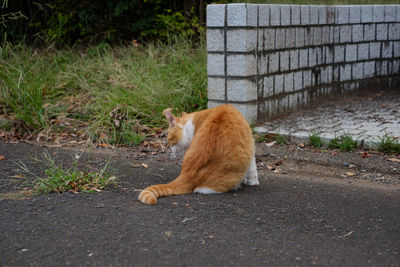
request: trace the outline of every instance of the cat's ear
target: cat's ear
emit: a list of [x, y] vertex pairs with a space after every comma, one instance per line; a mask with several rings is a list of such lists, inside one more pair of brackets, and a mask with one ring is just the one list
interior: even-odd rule
[[171, 113], [172, 109], [170, 108], [168, 108], [163, 111], [163, 115], [165, 116], [168, 121], [170, 126], [175, 126], [176, 120], [175, 116]]

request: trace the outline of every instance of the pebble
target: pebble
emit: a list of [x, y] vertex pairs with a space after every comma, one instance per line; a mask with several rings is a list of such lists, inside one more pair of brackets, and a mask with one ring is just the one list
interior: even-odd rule
[[349, 166], [349, 163], [348, 162], [343, 162], [343, 166], [347, 166], [345, 167]]
[[288, 174], [288, 172], [286, 171], [282, 171], [281, 174]]

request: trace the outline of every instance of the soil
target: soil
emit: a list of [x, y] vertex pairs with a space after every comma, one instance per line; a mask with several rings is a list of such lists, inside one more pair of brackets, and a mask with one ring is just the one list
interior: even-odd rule
[[[115, 266], [185, 265], [204, 266], [221, 264], [226, 265], [277, 265], [282, 266], [305, 265], [398, 266], [400, 262], [400, 163], [386, 160], [397, 156], [368, 151], [370, 157], [364, 159], [360, 151], [351, 152], [327, 151], [291, 145], [269, 147], [264, 143], [257, 144], [256, 158], [259, 171], [260, 185], [256, 187], [244, 187], [237, 191], [216, 195], [192, 194], [161, 198], [156, 206], [150, 206], [139, 203], [137, 197], [139, 190], [156, 183], [166, 183], [178, 176], [180, 169], [180, 160], [171, 161], [166, 153], [154, 148], [84, 149], [80, 147], [52, 147], [48, 144], [22, 142], [15, 144], [0, 141], [0, 155], [5, 157], [0, 163], [0, 266], [84, 265]], [[72, 193], [37, 195], [26, 193], [36, 176], [43, 177], [46, 166], [41, 155], [45, 152], [55, 158], [57, 163], [67, 167], [71, 166], [75, 153], [82, 154], [78, 164], [83, 168], [100, 169], [110, 161], [111, 171], [117, 178], [118, 186], [96, 194]], [[21, 166], [25, 166], [29, 173], [21, 171]]]

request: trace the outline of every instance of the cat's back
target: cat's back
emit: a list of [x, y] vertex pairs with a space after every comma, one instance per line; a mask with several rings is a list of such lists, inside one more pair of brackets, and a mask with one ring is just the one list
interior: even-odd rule
[[201, 126], [202, 130], [207, 133], [211, 135], [214, 133], [217, 137], [221, 137], [225, 136], [229, 138], [240, 138], [245, 139], [249, 142], [253, 141], [251, 130], [246, 120], [239, 111], [239, 110], [232, 106], [228, 104], [224, 104], [208, 110], [203, 114], [202, 118], [203, 122]]
[[212, 109], [212, 112], [209, 119], [214, 123], [225, 126], [238, 126], [242, 128], [250, 129], [248, 124], [246, 120], [239, 111], [238, 109], [233, 106], [229, 104], [225, 104], [216, 107]]

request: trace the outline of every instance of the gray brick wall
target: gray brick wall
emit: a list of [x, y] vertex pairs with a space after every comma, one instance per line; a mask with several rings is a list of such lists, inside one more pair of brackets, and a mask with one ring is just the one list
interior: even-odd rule
[[251, 123], [278, 115], [296, 109], [320, 98], [339, 93], [343, 93], [362, 88], [378, 86], [399, 87], [400, 78], [400, 5], [365, 5], [331, 6], [235, 4], [207, 5], [208, 96], [210, 108], [223, 103], [230, 103], [236, 106]]

